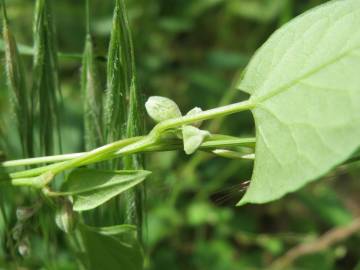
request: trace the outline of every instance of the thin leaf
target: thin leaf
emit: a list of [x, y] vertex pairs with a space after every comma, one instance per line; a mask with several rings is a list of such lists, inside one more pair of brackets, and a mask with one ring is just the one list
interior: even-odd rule
[[359, 147], [360, 129], [360, 27], [360, 2], [356, 0], [331, 1], [296, 18], [273, 34], [251, 61], [238, 87], [252, 95], [250, 99], [256, 106], [252, 111], [255, 119], [257, 136], [254, 170], [250, 186], [240, 203], [262, 203], [272, 201], [300, 188], [309, 182], [323, 175], [335, 166], [343, 162]]
[[33, 76], [33, 85], [32, 89], [33, 99], [33, 109], [38, 116], [38, 120], [40, 135], [40, 144], [41, 154], [49, 155], [54, 153], [56, 134], [59, 140], [59, 147], [61, 152], [59, 120], [59, 103], [61, 98], [58, 77], [58, 67], [57, 50], [55, 42], [55, 30], [50, 0], [37, 0], [35, 9], [34, 32], [34, 53]]

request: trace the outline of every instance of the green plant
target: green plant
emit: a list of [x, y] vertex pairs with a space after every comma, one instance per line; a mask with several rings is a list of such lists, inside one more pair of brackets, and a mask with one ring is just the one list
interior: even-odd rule
[[[270, 202], [298, 189], [323, 175], [336, 166], [350, 160], [359, 160], [357, 155], [352, 156], [360, 145], [360, 81], [357, 72], [360, 53], [360, 35], [356, 28], [360, 23], [360, 3], [355, 0], [330, 2], [297, 18], [277, 31], [256, 53], [236, 86], [251, 95], [248, 100], [207, 110], [193, 109], [183, 117], [175, 102], [161, 97], [151, 97], [146, 106], [148, 113], [158, 124], [145, 136], [141, 114], [143, 103], [138, 92], [133, 49], [123, 1], [116, 1], [108, 59], [107, 92], [105, 100], [105, 135], [103, 131], [101, 91], [97, 84], [94, 55], [91, 42], [89, 22], [84, 55], [82, 82], [86, 116], [84, 120], [86, 128], [87, 148], [89, 152], [32, 158], [1, 162], [3, 168], [49, 163], [53, 164], [2, 174], [1, 183], [37, 188], [49, 201], [56, 201], [71, 196], [73, 201], [72, 211], [82, 211], [91, 210], [120, 194], [128, 196], [125, 212], [131, 212], [126, 222], [141, 225], [141, 189], [134, 192], [128, 189], [143, 182], [150, 172], [144, 170], [141, 154], [145, 152], [184, 149], [188, 155], [199, 149], [228, 158], [242, 159], [255, 158], [253, 175], [248, 190], [238, 204]], [[142, 253], [133, 229], [115, 228], [93, 228], [81, 222], [78, 228], [86, 250], [89, 254], [88, 269], [125, 267], [129, 269], [140, 269]], [[252, 110], [256, 126], [256, 138], [239, 138], [225, 135], [213, 134], [199, 128], [199, 122], [240, 112]], [[60, 189], [55, 189], [54, 178], [72, 170]], [[100, 259], [95, 248], [100, 242], [107, 250]], [[55, 89], [56, 76], [52, 73], [44, 76], [51, 78], [51, 89]], [[123, 250], [123, 258], [111, 252], [116, 249]], [[65, 219], [77, 217], [72, 213], [64, 212]], [[78, 167], [100, 164], [97, 168], [83, 169]], [[48, 52], [46, 58], [51, 63], [55, 54]], [[55, 108], [46, 115], [56, 117]], [[124, 106], [127, 99], [130, 103], [128, 111]], [[50, 140], [54, 135], [40, 136]], [[55, 99], [50, 99], [46, 104], [54, 104]], [[115, 170], [120, 165], [127, 170]], [[44, 68], [46, 64], [41, 64], [35, 69]], [[41, 82], [41, 75], [35, 75]], [[106, 162], [115, 158], [116, 162]], [[107, 144], [100, 146], [106, 140]]]

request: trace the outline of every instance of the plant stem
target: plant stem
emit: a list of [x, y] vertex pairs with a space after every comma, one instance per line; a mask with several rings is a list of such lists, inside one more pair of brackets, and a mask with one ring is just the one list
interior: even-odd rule
[[[125, 139], [114, 142], [103, 146], [93, 150], [89, 152], [86, 152], [81, 156], [72, 160], [65, 161], [45, 166], [13, 173], [9, 173], [6, 177], [11, 179], [18, 178], [23, 178], [37, 176], [41, 174], [46, 172], [51, 171], [56, 168], [64, 165], [73, 161], [76, 161], [74, 167], [80, 166], [106, 159], [104, 156], [104, 153], [108, 155], [122, 147], [135, 142], [141, 139], [143, 137], [132, 137], [134, 138]], [[1, 162], [0, 167], [3, 166]], [[16, 162], [15, 160], [11, 162]]]
[[[184, 125], [200, 121], [231, 114], [247, 110], [254, 108], [255, 104], [248, 100], [236, 103], [208, 110], [195, 115], [185, 116], [164, 121], [156, 125], [153, 129], [147, 136], [128, 138], [105, 145], [70, 160], [61, 162], [46, 166], [19, 172], [11, 173], [7, 176], [12, 179], [17, 178], [23, 178], [37, 176], [42, 174], [43, 178], [48, 180], [43, 182], [46, 183], [51, 180], [54, 176], [66, 170], [85, 165], [105, 160], [117, 156], [131, 154], [144, 151], [148, 148], [155, 145], [159, 141], [162, 134], [166, 131], [173, 128], [180, 127]], [[29, 184], [35, 182], [37, 183], [43, 180], [33, 179], [29, 178]]]
[[[199, 150], [203, 150], [219, 148], [241, 146], [254, 148], [255, 144], [255, 137], [244, 138], [240, 138], [228, 136], [218, 135], [212, 135], [209, 139], [203, 142], [199, 148]], [[76, 158], [77, 158], [89, 153], [90, 152], [82, 152], [78, 153], [72, 153], [60, 155], [47, 156], [31, 158], [14, 160], [5, 161], [0, 163], [0, 167], [7, 168], [20, 166], [24, 166], [40, 164], [45, 163], [52, 163], [70, 160]], [[181, 139], [165, 139], [160, 141], [154, 145], [143, 150], [143, 151], [147, 152], [162, 151], [167, 151], [180, 149], [183, 147]], [[108, 159], [116, 158], [123, 155], [114, 153]]]
[[193, 115], [188, 115], [181, 117], [167, 120], [160, 123], [154, 127], [150, 134], [153, 133], [157, 134], [161, 133], [166, 130], [188, 124], [196, 122], [210, 119], [214, 118], [228, 115], [243, 111], [250, 110], [254, 108], [256, 104], [249, 100], [239, 102], [224, 106], [219, 107], [201, 112], [197, 114]]

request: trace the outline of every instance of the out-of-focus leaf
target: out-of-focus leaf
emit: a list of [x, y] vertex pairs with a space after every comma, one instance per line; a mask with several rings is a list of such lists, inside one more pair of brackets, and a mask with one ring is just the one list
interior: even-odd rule
[[73, 195], [74, 199], [73, 204], [74, 211], [81, 211], [90, 210], [104, 203], [119, 194], [142, 182], [150, 173], [149, 171], [137, 170], [139, 171], [106, 171], [91, 169], [79, 169], [72, 172], [69, 176], [67, 181], [66, 181], [60, 194], [67, 195]]
[[81, 226], [80, 231], [87, 254], [86, 259], [86, 269], [93, 270], [97, 270], [101, 269], [106, 270], [124, 269], [129, 270], [143, 270], [143, 252], [138, 242], [134, 239], [131, 241], [122, 241], [116, 237], [102, 234], [95, 231], [85, 226]]
[[227, 10], [231, 13], [235, 14], [242, 17], [262, 22], [266, 22], [273, 19], [280, 14], [281, 10], [286, 6], [288, 0], [231, 0], [227, 2]]
[[189, 4], [187, 8], [186, 12], [189, 17], [195, 17], [200, 15], [209, 9], [214, 7], [226, 1], [222, 0], [193, 0], [188, 2]]
[[346, 208], [338, 197], [338, 194], [327, 185], [321, 185], [323, 186], [316, 187], [313, 192], [310, 193], [306, 191], [299, 192], [299, 195], [302, 201], [323, 220], [332, 226], [339, 226], [347, 224], [353, 220], [353, 217], [350, 211]]
[[219, 69], [231, 69], [245, 67], [248, 62], [249, 62], [250, 58], [250, 56], [239, 52], [234, 52], [223, 50], [213, 50], [208, 54], [207, 58], [207, 62], [212, 66]]
[[218, 218], [219, 213], [212, 205], [205, 203], [194, 202], [188, 209], [187, 213], [187, 217], [189, 225], [197, 226], [207, 224], [211, 224], [215, 225], [218, 221], [219, 217]]
[[103, 235], [109, 235], [109, 236], [113, 235], [132, 234], [136, 233], [136, 227], [135, 225], [127, 224], [120, 224], [122, 225], [118, 225], [103, 227], [92, 227], [88, 226], [89, 229]]

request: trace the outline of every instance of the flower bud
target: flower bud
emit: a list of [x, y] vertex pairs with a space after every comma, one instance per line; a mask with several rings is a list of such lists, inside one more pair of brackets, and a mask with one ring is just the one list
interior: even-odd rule
[[193, 126], [185, 125], [187, 126], [183, 126], [182, 130], [184, 149], [185, 153], [189, 155], [195, 152], [200, 146], [206, 137], [210, 136], [210, 135], [209, 131], [201, 130]]
[[19, 241], [21, 237], [23, 234], [24, 227], [22, 223], [17, 223], [13, 229], [12, 230], [12, 237], [15, 241]]
[[76, 223], [76, 219], [75, 214], [73, 211], [71, 203], [68, 201], [64, 201], [62, 206], [61, 207], [56, 213], [55, 217], [55, 221], [57, 225], [60, 229], [66, 233], [68, 233], [72, 232], [75, 227]]
[[33, 207], [18, 207], [16, 210], [16, 214], [18, 222], [19, 221], [24, 221], [28, 219], [33, 216], [35, 212], [35, 208]]
[[25, 238], [23, 239], [19, 242], [18, 249], [19, 254], [23, 257], [28, 257], [30, 255], [31, 251], [30, 243], [28, 239], [29, 238]]
[[[195, 107], [189, 111], [186, 115], [186, 116], [190, 116], [198, 114], [202, 112], [202, 109], [199, 107]], [[199, 122], [195, 122], [190, 125], [197, 127], [200, 127], [202, 123], [202, 121], [197, 121]]]
[[182, 116], [180, 111], [176, 103], [170, 99], [166, 98], [167, 97], [156, 96], [152, 96], [147, 100], [145, 104], [146, 110], [149, 116], [156, 122], [161, 122], [169, 119], [181, 117]]

